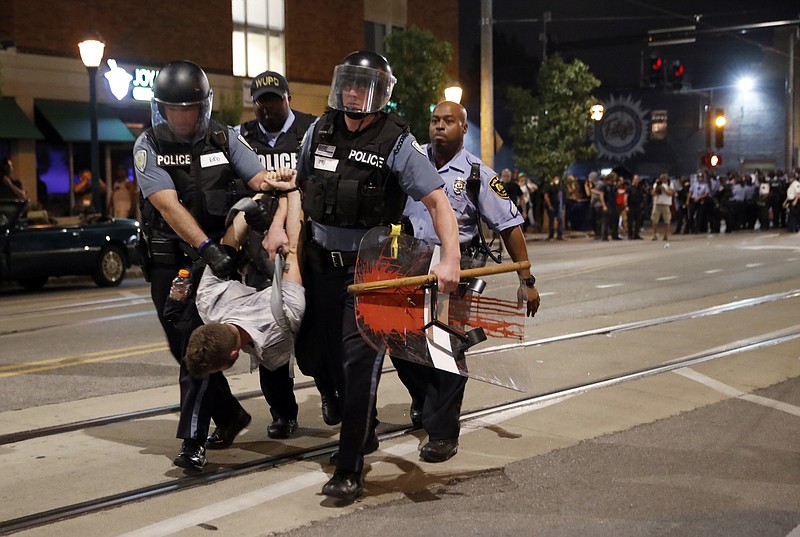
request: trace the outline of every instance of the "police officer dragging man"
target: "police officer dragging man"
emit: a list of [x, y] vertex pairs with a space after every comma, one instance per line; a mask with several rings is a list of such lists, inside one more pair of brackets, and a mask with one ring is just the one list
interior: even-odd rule
[[[523, 218], [508, 195], [496, 173], [462, 146], [468, 128], [466, 110], [458, 103], [445, 101], [438, 104], [434, 110], [429, 125], [430, 144], [423, 146], [429, 159], [445, 183], [444, 190], [454, 210], [458, 224], [462, 269], [484, 266], [487, 258], [486, 244], [480, 238], [478, 226], [484, 221], [493, 232], [499, 233], [513, 262], [528, 261], [528, 253], [522, 228]], [[427, 462], [443, 462], [457, 453], [460, 428], [459, 419], [467, 377], [403, 360], [392, 360], [401, 380], [409, 390], [412, 397], [412, 420], [419, 421], [429, 435], [429, 441], [421, 448], [420, 457]], [[438, 244], [438, 239], [432, 228], [430, 214], [424, 205], [409, 199], [403, 215], [410, 220], [415, 238]], [[540, 298], [530, 269], [522, 269], [518, 271], [519, 285], [517, 292], [518, 307], [526, 306], [528, 316], [533, 317], [539, 308]], [[473, 185], [469, 181], [478, 179], [481, 183]]]
[[[265, 71], [252, 80], [250, 88], [255, 119], [241, 124], [235, 128], [256, 153], [267, 171], [296, 169], [298, 150], [305, 132], [317, 117], [290, 108], [291, 96], [288, 82], [283, 75], [273, 71]], [[270, 438], [289, 438], [297, 428], [298, 407], [294, 393], [294, 381], [288, 360], [275, 368], [263, 360], [258, 366], [261, 387], [273, 420], [266, 431]], [[244, 250], [247, 256], [245, 275], [247, 285], [259, 290], [266, 289], [273, 280], [274, 267], [262, 247], [263, 231], [250, 228], [248, 232]], [[275, 203], [275, 199], [265, 198], [267, 202]]]
[[[151, 106], [152, 126], [140, 135], [135, 144], [133, 153], [137, 179], [143, 197], [142, 218], [151, 256], [147, 263], [152, 299], [172, 353], [180, 365], [181, 409], [177, 435], [183, 442], [174, 464], [199, 471], [206, 462], [205, 447], [219, 449], [229, 447], [237, 435], [252, 419], [232, 394], [224, 374], [217, 372], [200, 380], [189, 374], [182, 360], [191, 329], [203, 323], [195, 313], [183, 330], [163, 314], [172, 280], [181, 268], [187, 268], [201, 260], [220, 278], [229, 278], [237, 272], [236, 262], [218, 241], [225, 231], [227, 211], [245, 190], [243, 180], [254, 191], [271, 189], [264, 169], [255, 153], [229, 127], [211, 119], [213, 94], [205, 72], [193, 62], [180, 60], [169, 63], [161, 69], [155, 81]], [[208, 435], [212, 417], [217, 429]]]
[[[373, 227], [399, 223], [407, 195], [422, 202], [429, 211], [435, 232], [442, 244], [441, 262], [430, 269], [437, 276], [440, 289], [448, 293], [456, 288], [460, 273], [457, 224], [438, 175], [400, 117], [380, 111], [389, 101], [395, 80], [386, 59], [374, 52], [360, 51], [349, 54], [334, 70], [328, 101], [331, 110], [322, 116], [309, 131], [302, 146], [298, 166], [298, 182], [304, 190], [303, 208], [307, 217], [306, 268], [303, 277], [307, 293], [307, 306], [296, 349], [299, 364], [310, 357], [323, 362], [319, 367], [344, 374], [341, 386], [342, 420], [336, 470], [321, 492], [328, 496], [351, 502], [362, 493], [364, 453], [377, 449], [375, 403], [384, 353], [373, 349], [361, 336], [356, 325], [353, 296], [347, 293], [347, 286], [353, 283], [357, 251], [362, 237]], [[287, 242], [280, 225], [272, 225], [268, 234], [269, 252]]]

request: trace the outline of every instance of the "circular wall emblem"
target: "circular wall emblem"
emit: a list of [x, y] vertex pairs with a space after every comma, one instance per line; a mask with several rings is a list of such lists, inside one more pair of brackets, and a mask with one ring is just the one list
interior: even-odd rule
[[612, 95], [608, 101], [603, 103], [606, 109], [603, 119], [595, 126], [595, 142], [599, 156], [616, 160], [624, 160], [638, 153], [644, 153], [643, 146], [647, 138], [647, 132], [649, 123], [646, 118], [649, 110], [642, 109], [640, 101], [634, 101], [631, 96], [616, 98]]

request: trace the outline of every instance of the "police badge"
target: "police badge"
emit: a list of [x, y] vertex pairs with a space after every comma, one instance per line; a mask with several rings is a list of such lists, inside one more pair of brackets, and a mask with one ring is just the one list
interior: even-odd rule
[[455, 177], [453, 184], [453, 192], [457, 195], [461, 195], [465, 191], [466, 185], [466, 180], [461, 177]]
[[144, 173], [146, 167], [147, 161], [147, 154], [145, 150], [138, 150], [134, 155], [134, 164], [136, 168], [140, 173]]

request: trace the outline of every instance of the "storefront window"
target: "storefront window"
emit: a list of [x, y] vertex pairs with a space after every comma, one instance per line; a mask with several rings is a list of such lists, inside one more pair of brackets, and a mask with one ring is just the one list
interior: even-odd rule
[[232, 38], [233, 60], [233, 75], [254, 77], [266, 70], [273, 70], [281, 73], [285, 72], [285, 37], [284, 0], [232, 0], [233, 33]]

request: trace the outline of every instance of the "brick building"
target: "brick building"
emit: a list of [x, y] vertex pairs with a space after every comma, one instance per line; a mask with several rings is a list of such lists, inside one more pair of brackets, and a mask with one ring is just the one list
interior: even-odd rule
[[[207, 71], [214, 93], [214, 112], [226, 109], [229, 115], [240, 111], [240, 121], [252, 118], [249, 95], [250, 78], [269, 68], [284, 73], [291, 84], [293, 108], [318, 114], [324, 111], [333, 67], [348, 53], [362, 48], [381, 51], [386, 34], [413, 26], [432, 31], [439, 40], [450, 42], [455, 53], [448, 74], [457, 78], [459, 0], [442, 0], [433, 3], [420, 0], [281, 0], [188, 2], [184, 0], [133, 3], [121, 0], [76, 0], [62, 3], [42, 0], [6, 0], [0, 15], [0, 156], [9, 156], [15, 163], [16, 174], [36, 202], [38, 176], [46, 186], [48, 210], [65, 215], [71, 205], [70, 178], [89, 165], [89, 78], [76, 46], [88, 32], [98, 32], [107, 43], [97, 77], [98, 129], [102, 177], [109, 178], [117, 168], [131, 169], [131, 149], [136, 136], [148, 125], [150, 113], [148, 90], [158, 68], [173, 59], [190, 59]], [[106, 76], [114, 64], [133, 78], [115, 98]]]

